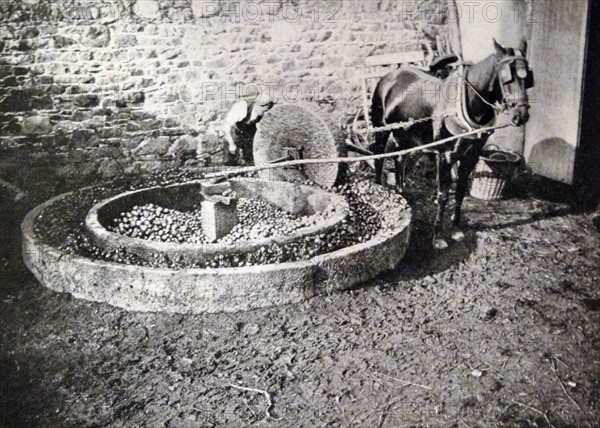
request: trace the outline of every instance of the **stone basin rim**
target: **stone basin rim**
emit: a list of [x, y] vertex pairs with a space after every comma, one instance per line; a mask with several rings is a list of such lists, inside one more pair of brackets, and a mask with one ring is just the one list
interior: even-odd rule
[[403, 257], [407, 247], [411, 226], [411, 211], [408, 206], [401, 212], [395, 228], [363, 242], [305, 260], [240, 267], [206, 268], [188, 268], [180, 269], [134, 265], [94, 259], [82, 255], [68, 253], [47, 242], [35, 230], [36, 221], [50, 206], [75, 192], [70, 192], [55, 197], [33, 208], [26, 216], [21, 226], [23, 239], [23, 257], [25, 264], [43, 286], [58, 292], [65, 292], [84, 300], [105, 303], [131, 311], [194, 314], [242, 311], [301, 302], [314, 296], [344, 290], [360, 284], [377, 275], [396, 268]]
[[[332, 255], [349, 250], [358, 250], [370, 247], [375, 243], [383, 242], [400, 229], [406, 228], [407, 222], [411, 217], [411, 210], [408, 206], [404, 211], [402, 217], [395, 223], [399, 226], [394, 230], [388, 232], [383, 235], [379, 234], [366, 241], [361, 242], [326, 253], [320, 254], [304, 260], [300, 260], [278, 263], [268, 263], [249, 266], [229, 267], [221, 267], [217, 268], [209, 267], [204, 268], [192, 267], [178, 269], [164, 266], [152, 266], [121, 263], [111, 261], [96, 259], [77, 254], [67, 254], [63, 253], [56, 247], [43, 241], [37, 234], [34, 229], [35, 222], [38, 216], [44, 212], [44, 210], [60, 200], [69, 196], [76, 191], [73, 191], [56, 196], [33, 208], [25, 217], [21, 225], [21, 230], [23, 235], [29, 238], [38, 246], [45, 249], [50, 252], [55, 252], [65, 258], [69, 258], [83, 262], [88, 262], [97, 265], [103, 265], [109, 267], [115, 267], [137, 269], [142, 268], [149, 271], [167, 271], [172, 272], [187, 271], [191, 273], [195, 272], [199, 273], [229, 271], [227, 272], [236, 271], [261, 270], [271, 267], [293, 267], [299, 264], [317, 261], [327, 255]], [[88, 186], [91, 188], [96, 186]]]
[[[175, 189], [184, 186], [190, 186], [199, 185], [207, 180], [193, 180], [182, 183], [177, 183], [166, 186], [155, 186], [123, 192], [96, 203], [89, 211], [85, 218], [85, 228], [96, 244], [105, 249], [128, 248], [143, 248], [160, 253], [175, 255], [196, 253], [202, 258], [220, 254], [241, 253], [252, 252], [270, 244], [285, 245], [299, 240], [305, 237], [328, 232], [343, 221], [348, 215], [349, 207], [345, 198], [330, 191], [322, 189], [317, 190], [327, 195], [333, 200], [328, 208], [333, 208], [333, 214], [316, 225], [302, 227], [287, 235], [277, 235], [259, 239], [239, 241], [233, 244], [221, 242], [196, 244], [190, 243], [183, 243], [163, 242], [131, 237], [109, 230], [99, 221], [99, 211], [118, 200], [122, 200], [129, 197], [161, 189]], [[259, 183], [263, 180], [252, 178], [237, 178], [230, 181], [237, 182], [250, 182]], [[295, 183], [279, 182], [283, 185], [294, 185], [304, 189], [313, 187]]]

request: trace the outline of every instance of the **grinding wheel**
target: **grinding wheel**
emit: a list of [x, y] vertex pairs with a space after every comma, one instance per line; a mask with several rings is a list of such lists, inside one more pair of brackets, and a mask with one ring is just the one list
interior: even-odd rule
[[[286, 104], [278, 104], [268, 111], [257, 125], [257, 131], [254, 139], [253, 148], [254, 163], [257, 165], [270, 163], [274, 160], [284, 158], [288, 153], [290, 148], [302, 151], [302, 159], [327, 159], [347, 156], [346, 148], [341, 131], [329, 113], [321, 112], [317, 105], [304, 102]], [[345, 176], [347, 164], [327, 163], [325, 164], [305, 165], [301, 167], [277, 168], [261, 171], [260, 178], [268, 180], [299, 181], [310, 180], [327, 188], [341, 183]]]

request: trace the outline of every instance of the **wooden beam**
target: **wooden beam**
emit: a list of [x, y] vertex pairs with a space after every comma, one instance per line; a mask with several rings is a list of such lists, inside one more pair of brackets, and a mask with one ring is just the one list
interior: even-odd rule
[[365, 59], [365, 66], [369, 67], [391, 65], [396, 64], [419, 63], [423, 62], [425, 59], [425, 52], [418, 50], [420, 51], [413, 51], [389, 54], [376, 55], [367, 57]]

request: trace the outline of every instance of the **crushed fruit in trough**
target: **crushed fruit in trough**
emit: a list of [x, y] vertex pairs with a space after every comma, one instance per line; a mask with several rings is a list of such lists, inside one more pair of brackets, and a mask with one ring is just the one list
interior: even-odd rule
[[[201, 212], [200, 208], [190, 211], [179, 211], [150, 203], [142, 206], [135, 206], [129, 211], [124, 212], [114, 219], [112, 225], [109, 230], [129, 237], [173, 243], [189, 243], [193, 244], [212, 243], [202, 232], [202, 223]], [[237, 202], [237, 215], [239, 222], [228, 235], [216, 241], [218, 243], [233, 243], [245, 240], [253, 240], [275, 236], [288, 235], [301, 228], [314, 225], [331, 215], [329, 211], [319, 214], [297, 217], [260, 199], [239, 198]]]
[[[150, 261], [142, 260], [122, 249], [105, 251], [97, 247], [86, 234], [83, 223], [87, 211], [100, 200], [126, 190], [121, 187], [99, 186], [75, 192], [49, 209], [42, 218], [37, 218], [36, 231], [49, 243], [73, 253], [96, 259], [128, 264], [175, 268], [236, 267], [304, 260], [366, 241], [390, 232], [394, 228], [402, 213], [408, 208], [404, 199], [394, 192], [364, 179], [349, 179], [346, 184], [337, 187], [332, 190], [346, 198], [350, 209], [348, 215], [337, 227], [325, 234], [311, 235], [288, 244], [268, 243], [251, 253], [237, 254], [219, 254], [210, 259], [199, 261], [190, 261], [159, 255]], [[200, 210], [180, 211], [154, 204], [135, 206], [131, 211], [122, 213], [114, 220], [110, 230], [130, 237], [174, 243], [208, 243], [202, 232]], [[309, 216], [294, 216], [261, 200], [239, 198], [237, 207], [239, 223], [219, 241], [228, 244], [250, 240], [290, 234], [299, 229], [317, 224], [333, 213], [325, 212]]]
[[277, 236], [289, 235], [300, 228], [316, 224], [326, 215], [318, 215], [296, 217], [285, 211], [275, 207], [264, 201], [256, 199], [241, 198], [238, 200], [237, 213], [239, 222], [228, 235], [225, 236], [219, 241], [230, 244], [245, 240], [252, 240]]
[[202, 233], [200, 211], [198, 210], [190, 212], [180, 211], [159, 206], [151, 203], [141, 206], [134, 206], [132, 210], [123, 213], [113, 221], [114, 225], [108, 228], [111, 231], [131, 237], [157, 241], [177, 243], [201, 243], [207, 241]]

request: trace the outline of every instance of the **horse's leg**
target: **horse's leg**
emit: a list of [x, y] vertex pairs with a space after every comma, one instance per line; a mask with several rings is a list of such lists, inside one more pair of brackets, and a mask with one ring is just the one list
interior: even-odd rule
[[461, 240], [464, 238], [464, 234], [458, 230], [461, 222], [462, 204], [467, 192], [469, 176], [477, 164], [479, 157], [479, 150], [470, 150], [461, 158], [458, 169], [458, 175], [456, 184], [455, 207], [453, 218], [453, 225], [455, 230], [452, 236], [454, 240]]
[[436, 249], [445, 249], [448, 245], [444, 239], [440, 237], [443, 231], [444, 213], [449, 197], [449, 191], [451, 183], [451, 169], [452, 165], [447, 157], [444, 153], [438, 153], [437, 158], [437, 200], [438, 210], [436, 219], [434, 225], [434, 239], [433, 244]]
[[405, 185], [404, 166], [407, 159], [403, 156], [399, 156], [394, 159], [395, 177], [396, 183], [396, 187], [399, 192], [404, 191]]
[[[395, 185], [398, 191], [402, 191], [404, 185], [403, 178], [401, 171], [403, 163], [403, 156], [393, 157], [394, 167]], [[393, 134], [393, 138], [389, 138], [387, 143], [385, 152], [389, 153], [401, 150], [400, 142], [402, 137], [396, 134]]]
[[[367, 148], [374, 154], [381, 154], [385, 152], [387, 142], [390, 132], [382, 132], [376, 134], [376, 141]], [[374, 159], [375, 169], [375, 184], [382, 184], [382, 173], [383, 169], [384, 159]]]

